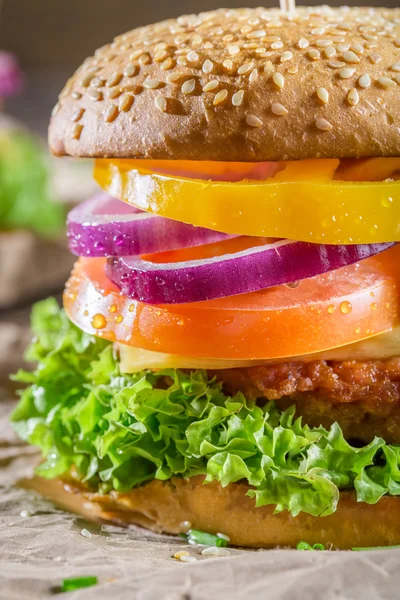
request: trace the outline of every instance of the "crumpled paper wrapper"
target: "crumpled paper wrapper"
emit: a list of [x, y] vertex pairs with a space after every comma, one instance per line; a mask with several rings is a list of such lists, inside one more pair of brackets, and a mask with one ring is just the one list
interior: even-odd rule
[[[206, 557], [201, 555], [202, 546], [188, 546], [181, 538], [157, 535], [137, 527], [124, 528], [89, 523], [78, 516], [63, 512], [35, 493], [19, 486], [20, 481], [31, 476], [39, 458], [34, 448], [22, 444], [15, 436], [7, 420], [15, 402], [12, 389], [4, 382], [0, 392], [0, 600], [36, 600], [57, 597], [58, 587], [64, 578], [96, 575], [100, 581], [98, 585], [68, 593], [65, 597], [74, 600], [234, 600], [238, 599], [293, 600], [391, 600], [397, 598], [400, 585], [400, 549], [357, 552], [302, 552], [291, 550], [250, 550], [229, 548], [229, 557]], [[14, 324], [21, 332], [21, 343], [29, 337], [27, 310], [14, 313]], [[172, 555], [179, 550], [186, 550], [197, 559], [195, 563], [185, 563], [175, 560]], [[0, 362], [11, 364], [13, 359], [3, 357], [9, 351], [0, 343]], [[83, 537], [82, 529], [90, 531], [90, 537]]]

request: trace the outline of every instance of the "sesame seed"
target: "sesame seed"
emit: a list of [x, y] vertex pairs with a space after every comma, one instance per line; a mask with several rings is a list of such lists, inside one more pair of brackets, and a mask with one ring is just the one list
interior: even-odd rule
[[228, 95], [228, 90], [224, 89], [220, 91], [219, 91], [214, 98], [213, 103], [215, 105], [217, 105], [223, 102], [224, 102]]
[[207, 49], [212, 49], [213, 47], [212, 43], [211, 42], [207, 42], [204, 44], [204, 48]]
[[271, 44], [271, 48], [274, 49], [274, 50], [283, 48], [283, 44], [284, 45], [282, 41], [278, 41]]
[[249, 77], [249, 81], [250, 83], [254, 83], [258, 78], [258, 70], [256, 69], [254, 69], [251, 73]]
[[346, 44], [341, 44], [337, 46], [338, 53], [339, 52], [344, 52], [349, 51], [350, 47], [350, 44], [348, 43]]
[[382, 59], [381, 55], [380, 55], [376, 53], [372, 53], [369, 57], [370, 60], [372, 64], [378, 64]]
[[394, 40], [394, 45], [398, 48], [400, 48], [400, 38], [398, 38]]
[[354, 68], [346, 67], [339, 71], [339, 74], [340, 78], [344, 79], [348, 79], [352, 77], [354, 75], [355, 71], [355, 69]]
[[263, 41], [264, 41], [268, 43], [272, 43], [278, 41], [280, 41], [280, 37], [275, 35], [264, 36]]
[[362, 36], [365, 40], [369, 41], [373, 41], [378, 39], [377, 36], [371, 35], [373, 34], [363, 33]]
[[357, 92], [356, 88], [352, 88], [349, 92], [347, 96], [347, 102], [352, 106], [356, 106], [359, 102], [360, 98], [359, 97], [358, 90]]
[[293, 58], [293, 53], [289, 51], [285, 51], [281, 56], [280, 61], [281, 63], [289, 61]]
[[132, 77], [136, 75], [138, 73], [139, 69], [138, 65], [132, 63], [128, 63], [126, 67], [125, 66], [124, 75], [126, 77]]
[[279, 89], [283, 89], [285, 84], [285, 80], [283, 75], [281, 73], [277, 72], [275, 72], [272, 77], [273, 82]]
[[313, 35], [323, 35], [325, 33], [326, 29], [324, 27], [320, 27], [312, 30], [311, 33]]
[[93, 75], [89, 73], [84, 76], [81, 81], [81, 86], [84, 87], [88, 87], [90, 84], [93, 78]]
[[332, 45], [324, 50], [324, 56], [327, 58], [331, 58], [336, 55], [336, 50]]
[[190, 556], [190, 553], [186, 551], [182, 550], [184, 551], [179, 551], [174, 554], [172, 558], [179, 559], [184, 556]]
[[395, 81], [387, 77], [379, 77], [377, 81], [382, 88], [386, 89], [390, 87], [393, 87], [397, 85]]
[[217, 80], [212, 80], [203, 86], [203, 91], [206, 92], [212, 91], [216, 89], [218, 87], [219, 83], [219, 81]]
[[275, 70], [272, 62], [270, 60], [266, 62], [264, 66], [264, 72], [267, 74], [272, 74], [274, 71]]
[[185, 75], [181, 72], [177, 72], [177, 71], [172, 73], [167, 76], [167, 82], [170, 83], [175, 83], [179, 81]]
[[347, 63], [358, 63], [360, 62], [360, 58], [353, 52], [349, 50], [350, 51], [345, 51], [343, 54], [343, 60]]
[[238, 68], [238, 74], [241, 75], [248, 73], [248, 72], [254, 68], [254, 63], [252, 62], [248, 63], [245, 63]]
[[400, 72], [400, 62], [399, 62], [397, 63], [396, 63], [391, 66], [391, 70], [396, 72]]
[[120, 73], [115, 73], [110, 76], [110, 77], [106, 82], [106, 86], [109, 87], [113, 87], [119, 84], [122, 78], [122, 74]]
[[361, 88], [366, 88], [370, 87], [371, 83], [371, 79], [369, 75], [368, 74], [364, 74], [358, 79], [358, 83]]
[[79, 92], [75, 91], [71, 93], [72, 97], [73, 98], [77, 100], [81, 98], [82, 98], [82, 94]]
[[77, 108], [79, 109], [75, 110], [71, 117], [71, 121], [76, 122], [80, 120], [83, 115], [85, 111], [85, 109], [81, 108]]
[[319, 51], [315, 49], [310, 49], [308, 53], [308, 57], [313, 60], [319, 60], [320, 58], [320, 53]]
[[134, 97], [131, 94], [125, 93], [121, 96], [119, 103], [119, 106], [120, 110], [124, 112], [128, 112], [130, 109], [134, 101]]
[[160, 83], [160, 81], [155, 79], [151, 79], [147, 78], [143, 83], [143, 86], [147, 89], [155, 89], [159, 87]]
[[104, 79], [97, 77], [95, 77], [91, 80], [90, 85], [93, 87], [103, 87], [105, 82]]
[[203, 72], [207, 74], [211, 73], [214, 67], [214, 65], [212, 61], [208, 59], [203, 63], [202, 70]]
[[322, 131], [329, 131], [333, 128], [330, 122], [323, 118], [317, 118], [315, 124], [317, 128], [318, 129]]
[[333, 60], [328, 63], [329, 67], [336, 69], [339, 68], [343, 67], [345, 64], [345, 63], [341, 61]]
[[155, 54], [154, 59], [155, 62], [162, 62], [168, 55], [168, 53], [164, 50], [160, 50], [162, 51], [159, 51]]
[[271, 109], [272, 113], [278, 116], [284, 116], [288, 114], [288, 111], [282, 104], [278, 103], [274, 103], [271, 105]]
[[301, 49], [305, 49], [309, 47], [309, 43], [307, 39], [303, 38], [301, 38], [298, 42], [298, 47]]
[[192, 79], [185, 81], [181, 87], [181, 90], [183, 94], [187, 95], [192, 94], [195, 89], [196, 82], [195, 79]]
[[187, 61], [185, 57], [183, 56], [179, 56], [177, 60], [177, 64], [180, 66], [187, 66]]
[[264, 30], [257, 30], [248, 34], [248, 38], [251, 39], [256, 39], [261, 38], [267, 35], [267, 32]]
[[185, 562], [189, 563], [192, 562], [196, 562], [197, 560], [198, 559], [194, 556], [188, 555], [190, 556], [184, 555], [179, 559], [181, 562]]
[[151, 62], [151, 58], [150, 58], [149, 54], [145, 53], [147, 54], [142, 54], [139, 59], [139, 63], [142, 65], [146, 65], [150, 63]]
[[256, 115], [252, 114], [248, 114], [246, 117], [246, 122], [249, 126], [258, 128], [262, 126], [262, 122]]
[[21, 510], [19, 514], [20, 514], [20, 516], [24, 518], [32, 516], [32, 514], [29, 510], [25, 509]]
[[196, 62], [199, 60], [199, 56], [198, 53], [192, 50], [187, 55], [187, 60], [190, 62]]
[[298, 67], [297, 65], [293, 65], [288, 67], [287, 72], [290, 74], [296, 74], [298, 71]]
[[232, 104], [237, 107], [242, 105], [244, 97], [244, 92], [243, 90], [239, 90], [239, 91], [232, 95]]
[[133, 61], [137, 59], [141, 56], [143, 52], [142, 49], [138, 49], [130, 54], [129, 59]]
[[235, 55], [239, 54], [240, 50], [239, 46], [235, 45], [232, 45], [228, 47], [228, 51], [230, 55]]
[[398, 84], [400, 85], [400, 73], [396, 73], [394, 76], [394, 79], [397, 83]]
[[230, 71], [233, 70], [234, 65], [233, 64], [232, 60], [228, 59], [227, 59], [222, 62], [224, 68]]
[[332, 40], [321, 39], [316, 41], [316, 46], [319, 48], [326, 48], [333, 45], [333, 44]]
[[119, 113], [118, 108], [114, 105], [109, 105], [104, 112], [104, 118], [106, 122], [113, 122], [117, 117]]
[[113, 87], [115, 88], [111, 88], [108, 92], [107, 95], [109, 99], [114, 99], [118, 98], [121, 94], [122, 92], [120, 88], [116, 87]]
[[350, 49], [356, 53], [361, 55], [364, 54], [364, 48], [361, 44], [353, 42], [350, 48]]
[[97, 89], [90, 89], [88, 93], [88, 97], [89, 96], [91, 100], [96, 101], [100, 101], [103, 99], [103, 95], [101, 91]]
[[155, 105], [160, 111], [165, 113], [167, 110], [167, 100], [164, 96], [160, 95], [155, 98]]
[[324, 87], [320, 87], [317, 91], [317, 95], [320, 100], [325, 104], [328, 104], [329, 100], [329, 92]]
[[166, 71], [172, 69], [174, 66], [174, 62], [171, 57], [169, 57], [161, 64], [161, 68]]
[[155, 51], [157, 52], [161, 51], [165, 51], [167, 48], [167, 44], [164, 42], [159, 42], [161, 43], [157, 43], [157, 45], [155, 47]]

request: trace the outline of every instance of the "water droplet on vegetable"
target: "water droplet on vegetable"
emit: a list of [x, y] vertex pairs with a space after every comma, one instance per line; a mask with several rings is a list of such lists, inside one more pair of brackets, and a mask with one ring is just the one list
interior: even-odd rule
[[107, 320], [104, 315], [103, 315], [99, 313], [95, 315], [94, 315], [92, 319], [91, 323], [94, 328], [99, 330], [105, 328], [107, 324]]
[[388, 208], [392, 206], [393, 206], [393, 198], [391, 197], [382, 197], [381, 199], [381, 203], [383, 207]]
[[352, 309], [352, 306], [350, 302], [348, 301], [342, 301], [340, 305], [340, 310], [342, 314], [347, 314], [351, 313]]
[[334, 305], [329, 305], [327, 309], [327, 310], [329, 314], [333, 314], [335, 312], [336, 308]]
[[285, 284], [284, 285], [288, 288], [293, 289], [297, 288], [300, 284], [300, 282], [299, 281], [295, 281], [293, 282], [289, 282]]

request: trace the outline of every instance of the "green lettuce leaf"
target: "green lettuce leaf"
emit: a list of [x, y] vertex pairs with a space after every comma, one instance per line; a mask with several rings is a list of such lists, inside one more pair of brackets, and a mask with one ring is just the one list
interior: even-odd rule
[[28, 133], [10, 128], [0, 131], [0, 230], [11, 230], [20, 228], [33, 230], [41, 235], [50, 237], [58, 234], [63, 230], [65, 222], [65, 209], [52, 198], [49, 188], [49, 175], [44, 152], [38, 140]]
[[145, 371], [132, 375], [121, 374], [113, 345], [82, 332], [71, 323], [52, 298], [33, 307], [32, 323], [35, 338], [27, 354], [28, 360], [38, 362], [35, 372], [18, 372], [14, 379], [28, 384], [12, 417], [15, 429], [22, 438], [41, 449], [44, 459], [37, 472], [48, 478], [64, 475], [73, 467], [88, 485], [105, 492], [111, 489], [125, 491], [156, 478], [163, 480], [176, 476], [205, 475], [205, 483], [217, 480], [223, 487], [238, 481], [246, 481], [252, 486], [248, 494], [255, 498], [257, 506], [274, 505], [277, 512], [287, 510], [294, 516], [302, 512], [318, 516], [328, 515], [336, 511], [340, 490], [355, 490], [359, 502], [375, 503], [385, 494], [400, 495], [400, 447], [387, 445], [383, 439], [377, 438], [364, 447], [353, 447], [344, 438], [340, 427], [335, 422], [330, 429], [309, 427], [295, 416], [295, 407], [281, 412], [272, 402], [259, 406], [238, 393], [235, 397], [226, 396], [218, 382], [203, 371], [186, 372], [170, 369], [157, 372]]

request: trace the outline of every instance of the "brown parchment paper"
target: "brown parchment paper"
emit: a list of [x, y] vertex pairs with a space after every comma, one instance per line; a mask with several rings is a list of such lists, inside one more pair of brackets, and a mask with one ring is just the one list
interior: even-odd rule
[[[0, 600], [34, 600], [52, 598], [92, 600], [215, 600], [257, 599], [274, 600], [397, 600], [400, 595], [400, 550], [383, 550], [371, 552], [302, 552], [290, 550], [256, 551], [230, 548], [230, 555], [222, 558], [201, 556], [201, 547], [188, 545], [178, 538], [157, 535], [136, 527], [128, 529], [88, 523], [78, 516], [65, 513], [37, 495], [18, 486], [18, 482], [31, 475], [38, 458], [35, 450], [20, 443], [8, 423], [8, 416], [15, 403], [12, 389], [4, 382], [0, 392]], [[97, 575], [100, 585], [57, 596], [57, 587], [64, 578]], [[173, 554], [183, 548], [198, 559], [193, 563], [183, 563], [172, 559]], [[20, 313], [18, 322], [22, 336], [27, 337], [27, 316]], [[0, 343], [0, 365], [2, 355], [10, 349]], [[92, 534], [89, 538], [80, 534], [85, 527]], [[20, 516], [26, 510], [30, 516]]]

